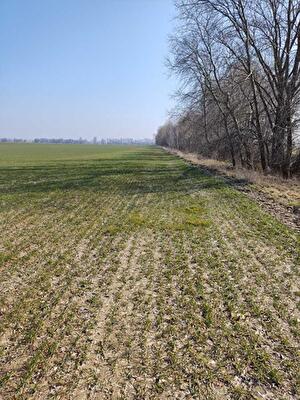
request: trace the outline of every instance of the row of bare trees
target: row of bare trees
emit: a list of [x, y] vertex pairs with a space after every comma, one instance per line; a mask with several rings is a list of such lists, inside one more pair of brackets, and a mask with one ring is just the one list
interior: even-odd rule
[[179, 114], [175, 122], [168, 122], [158, 129], [156, 140], [158, 144], [189, 151], [198, 152], [206, 156], [226, 159], [230, 158], [234, 167], [237, 163], [249, 168], [260, 168], [264, 171], [280, 172], [284, 177], [289, 177], [297, 162], [297, 131], [300, 85], [300, 1], [296, 0], [177, 0], [176, 5], [178, 13], [178, 26], [170, 41], [170, 54], [168, 65], [171, 71], [180, 78], [181, 86], [177, 94]]

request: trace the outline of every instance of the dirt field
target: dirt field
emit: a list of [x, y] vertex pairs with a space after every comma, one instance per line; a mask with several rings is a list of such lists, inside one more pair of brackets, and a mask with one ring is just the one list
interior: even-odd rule
[[155, 147], [127, 147], [59, 145], [11, 145], [0, 145], [0, 332], [0, 399], [11, 399], [296, 399], [300, 398], [300, 364], [299, 327], [300, 321], [299, 234], [276, 220], [253, 201], [217, 177], [205, 175], [182, 160]]

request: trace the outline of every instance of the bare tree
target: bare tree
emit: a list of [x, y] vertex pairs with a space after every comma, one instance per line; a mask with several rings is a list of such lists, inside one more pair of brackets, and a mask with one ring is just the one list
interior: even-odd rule
[[[186, 120], [191, 125], [198, 121], [197, 135], [193, 134], [188, 146], [192, 144], [200, 151], [197, 141], [210, 149], [212, 144], [222, 147], [222, 140], [229, 151], [232, 163], [236, 164], [236, 158], [244, 165], [251, 168], [259, 162], [265, 172], [269, 167], [275, 171], [280, 171], [286, 178], [290, 175], [292, 160], [296, 114], [299, 101], [300, 79], [300, 0], [178, 0], [176, 4], [179, 24], [176, 32], [170, 39], [171, 55], [169, 61], [169, 69], [180, 77], [182, 84], [178, 99], [185, 105]], [[218, 113], [218, 128], [209, 128], [208, 114], [214, 114]], [[180, 128], [176, 135], [188, 136]]]

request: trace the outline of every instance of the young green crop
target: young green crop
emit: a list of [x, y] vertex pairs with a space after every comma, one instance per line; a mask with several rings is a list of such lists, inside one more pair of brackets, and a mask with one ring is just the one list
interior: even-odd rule
[[277, 221], [244, 195], [217, 178], [208, 175], [156, 147], [18, 144], [0, 144], [0, 317], [0, 397], [25, 399], [65, 398], [120, 399], [250, 399], [254, 398], [295, 399], [299, 397], [299, 235]]

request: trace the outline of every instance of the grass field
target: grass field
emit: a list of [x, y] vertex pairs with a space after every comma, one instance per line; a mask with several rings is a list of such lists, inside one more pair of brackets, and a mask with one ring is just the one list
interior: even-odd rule
[[126, 147], [61, 145], [1, 144], [0, 149], [0, 347], [0, 399], [300, 399], [299, 323], [300, 319], [299, 236], [266, 213], [244, 195], [217, 178], [203, 175], [200, 171], [156, 147]]

